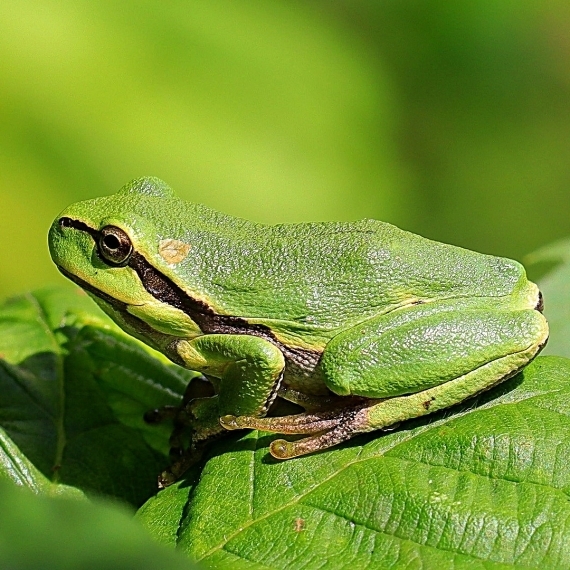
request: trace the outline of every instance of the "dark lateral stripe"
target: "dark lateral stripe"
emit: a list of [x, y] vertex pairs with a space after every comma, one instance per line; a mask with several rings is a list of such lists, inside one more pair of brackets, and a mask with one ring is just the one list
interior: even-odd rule
[[322, 353], [287, 346], [277, 339], [268, 326], [261, 324], [253, 324], [240, 317], [218, 314], [209, 305], [192, 297], [167, 277], [156, 269], [138, 252], [134, 252], [128, 265], [135, 270], [146, 290], [157, 299], [186, 313], [200, 328], [205, 334], [248, 334], [266, 339], [279, 347], [288, 359], [294, 362], [304, 369], [315, 367]]
[[[128, 264], [137, 274], [145, 290], [158, 300], [182, 311], [190, 317], [200, 328], [205, 334], [248, 334], [264, 338], [278, 346], [288, 359], [305, 369], [314, 367], [320, 358], [320, 352], [297, 348], [288, 347], [276, 338], [270, 328], [265, 325], [248, 323], [245, 319], [236, 316], [217, 314], [208, 304], [192, 297], [169, 278], [156, 269], [139, 253], [135, 249], [129, 260]], [[61, 227], [70, 227], [88, 233], [98, 245], [100, 235], [100, 231], [93, 229], [83, 222], [66, 217], [59, 220]], [[125, 305], [110, 296], [83, 282], [79, 283], [78, 278], [65, 272], [67, 276], [88, 291], [98, 296], [113, 306], [121, 305], [121, 310], [126, 311]]]
[[68, 227], [72, 228], [88, 233], [97, 243], [101, 232], [92, 228], [83, 222], [67, 217], [61, 217], [58, 224], [62, 227]]

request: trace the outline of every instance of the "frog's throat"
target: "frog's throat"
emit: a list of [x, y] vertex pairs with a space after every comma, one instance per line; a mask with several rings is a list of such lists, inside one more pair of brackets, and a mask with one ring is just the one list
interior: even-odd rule
[[[162, 352], [175, 363], [184, 366], [184, 362], [175, 350], [175, 345], [176, 337], [160, 332], [156, 330], [144, 320], [132, 314], [128, 310], [128, 304], [113, 297], [107, 294], [60, 266], [56, 264], [59, 271], [66, 277], [83, 289], [89, 294], [97, 299], [103, 301], [101, 308], [110, 316], [127, 332], [159, 351]], [[112, 313], [107, 310], [107, 306], [111, 307]]]
[[[316, 367], [323, 352], [297, 347], [288, 346], [278, 339], [268, 326], [258, 323], [249, 323], [246, 319], [236, 316], [217, 313], [213, 308], [203, 301], [193, 297], [155, 267], [138, 251], [134, 250], [126, 266], [134, 270], [145, 290], [156, 299], [185, 313], [196, 323], [204, 334], [246, 334], [264, 338], [279, 348], [287, 360], [304, 370], [311, 370]], [[127, 305], [73, 274], [58, 265], [58, 269], [67, 277], [84, 289], [124, 313]], [[87, 233], [94, 239], [96, 253], [101, 231], [88, 226], [85, 222], [65, 217], [59, 220], [59, 225]], [[99, 257], [105, 263], [104, 259]]]

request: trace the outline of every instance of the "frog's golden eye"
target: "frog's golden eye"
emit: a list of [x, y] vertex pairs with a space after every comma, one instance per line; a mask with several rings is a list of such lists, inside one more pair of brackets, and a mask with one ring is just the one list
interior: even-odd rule
[[99, 252], [102, 258], [110, 264], [116, 266], [123, 266], [127, 264], [133, 252], [133, 247], [130, 239], [124, 231], [114, 226], [106, 226], [101, 230], [98, 244]]

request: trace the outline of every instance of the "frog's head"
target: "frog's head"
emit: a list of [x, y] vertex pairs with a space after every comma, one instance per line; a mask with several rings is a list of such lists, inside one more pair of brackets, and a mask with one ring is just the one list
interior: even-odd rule
[[144, 177], [132, 181], [114, 195], [76, 203], [65, 209], [54, 221], [49, 232], [49, 248], [53, 260], [61, 272], [92, 295], [112, 317], [117, 311], [134, 313], [155, 328], [153, 315], [166, 311], [175, 312], [172, 321], [186, 329], [197, 329], [191, 320], [180, 317], [180, 299], [187, 295], [170, 279], [169, 270], [188, 255], [190, 246], [175, 236], [177, 227], [166, 229], [164, 224], [165, 212], [181, 212], [184, 202], [175, 197], [171, 188], [158, 178]]

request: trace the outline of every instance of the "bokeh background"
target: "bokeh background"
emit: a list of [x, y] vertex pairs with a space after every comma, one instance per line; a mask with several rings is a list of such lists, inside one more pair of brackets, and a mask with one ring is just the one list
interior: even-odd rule
[[153, 175], [163, 178], [184, 197], [232, 214], [268, 223], [370, 217], [382, 219], [431, 238], [490, 253], [518, 258], [542, 245], [570, 233], [570, 2], [559, 0], [475, 0], [471, 2], [424, 0], [207, 1], [1, 0], [0, 11], [0, 297], [50, 283], [63, 282], [50, 262], [45, 235], [53, 217], [72, 201], [112, 193], [133, 177]]

